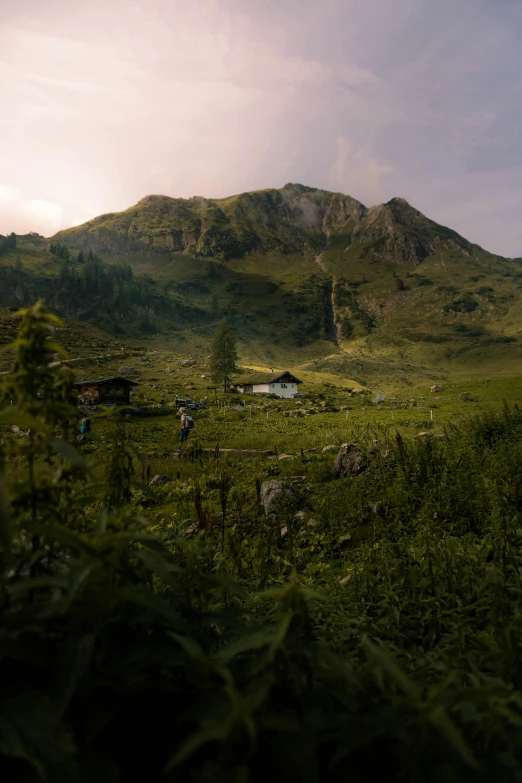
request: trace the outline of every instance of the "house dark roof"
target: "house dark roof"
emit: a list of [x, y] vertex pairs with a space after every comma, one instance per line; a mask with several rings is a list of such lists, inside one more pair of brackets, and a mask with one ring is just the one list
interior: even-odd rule
[[110, 383], [119, 383], [123, 385], [135, 386], [140, 385], [136, 382], [120, 376], [115, 376], [113, 377], [108, 377], [99, 379], [81, 380], [74, 382], [73, 386], [85, 386], [104, 385]]
[[274, 383], [283, 382], [287, 382], [299, 384], [303, 382], [286, 370], [285, 371], [271, 375], [267, 374], [259, 374], [251, 378], [244, 380], [237, 381], [237, 386], [254, 385]]

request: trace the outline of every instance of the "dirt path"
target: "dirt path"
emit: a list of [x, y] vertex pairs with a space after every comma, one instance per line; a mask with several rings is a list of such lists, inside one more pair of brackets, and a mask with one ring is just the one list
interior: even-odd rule
[[335, 281], [332, 275], [330, 275], [322, 259], [323, 253], [315, 257], [315, 261], [324, 273], [329, 276], [329, 286], [327, 310], [328, 326], [328, 337], [339, 346], [340, 340], [340, 326], [336, 319], [334, 296]]

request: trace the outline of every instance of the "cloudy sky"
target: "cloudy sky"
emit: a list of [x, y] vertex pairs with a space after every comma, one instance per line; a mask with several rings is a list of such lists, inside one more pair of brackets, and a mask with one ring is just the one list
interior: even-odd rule
[[522, 0], [88, 0], [0, 0], [1, 23], [0, 48], [0, 233], [36, 231], [48, 235], [102, 213], [124, 209], [148, 194], [218, 197], [295, 182], [348, 193], [369, 206], [400, 195], [430, 217], [453, 228], [492, 252], [522, 257]]

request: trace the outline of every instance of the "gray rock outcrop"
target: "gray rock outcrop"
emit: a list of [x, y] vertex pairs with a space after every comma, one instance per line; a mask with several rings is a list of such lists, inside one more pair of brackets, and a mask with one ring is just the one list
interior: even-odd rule
[[156, 474], [151, 480], [149, 485], [160, 484], [170, 483], [174, 480], [170, 477], [162, 474]]
[[290, 506], [296, 502], [298, 498], [298, 494], [295, 488], [286, 482], [281, 480], [270, 480], [265, 482], [261, 485], [260, 492], [260, 501], [267, 516], [273, 515], [278, 511]]
[[353, 477], [358, 475], [366, 469], [367, 465], [366, 459], [360, 450], [352, 443], [346, 443], [341, 445], [335, 462], [333, 471], [335, 476], [340, 477]]

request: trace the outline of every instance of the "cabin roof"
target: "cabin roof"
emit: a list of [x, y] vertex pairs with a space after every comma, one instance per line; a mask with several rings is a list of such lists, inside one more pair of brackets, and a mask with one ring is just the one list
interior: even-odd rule
[[74, 382], [73, 386], [92, 386], [105, 385], [109, 383], [113, 384], [118, 383], [122, 385], [135, 386], [140, 385], [136, 382], [120, 376], [112, 376], [114, 377], [109, 377], [97, 379], [81, 380]]
[[288, 371], [284, 371], [276, 374], [260, 374], [248, 379], [238, 381], [236, 385], [239, 386], [267, 384], [281, 382], [287, 382], [299, 384], [303, 382]]

